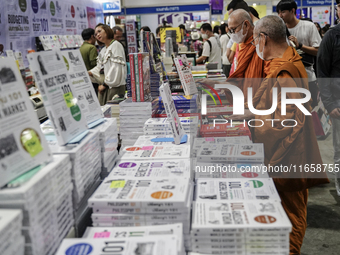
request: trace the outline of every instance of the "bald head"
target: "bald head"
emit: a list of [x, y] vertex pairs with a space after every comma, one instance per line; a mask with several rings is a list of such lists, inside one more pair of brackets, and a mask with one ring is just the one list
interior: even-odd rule
[[274, 42], [279, 44], [280, 43], [286, 42], [286, 35], [287, 37], [286, 30], [286, 26], [283, 20], [279, 17], [275, 15], [269, 15], [264, 17], [257, 22], [255, 26], [254, 33], [254, 37], [258, 35], [261, 32], [266, 33], [267, 36]]
[[232, 20], [233, 21], [236, 23], [241, 23], [246, 20], [248, 21], [252, 28], [254, 25], [250, 16], [248, 12], [242, 9], [238, 9], [238, 10], [233, 11], [230, 15], [228, 20]]

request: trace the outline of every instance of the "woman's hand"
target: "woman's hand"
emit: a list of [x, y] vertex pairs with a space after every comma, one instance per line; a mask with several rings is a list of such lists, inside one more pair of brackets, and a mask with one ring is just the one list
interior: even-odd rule
[[93, 76], [92, 72], [88, 71], [89, 76], [93, 77]]

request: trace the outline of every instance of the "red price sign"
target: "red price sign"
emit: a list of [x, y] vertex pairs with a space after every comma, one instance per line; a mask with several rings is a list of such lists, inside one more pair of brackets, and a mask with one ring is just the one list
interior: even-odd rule
[[128, 47], [128, 52], [131, 53], [136, 53], [136, 48], [134, 47]]
[[134, 43], [135, 41], [135, 36], [131, 35], [131, 37], [129, 34], [128, 39], [128, 43]]
[[132, 24], [126, 24], [126, 30], [129, 31], [134, 31], [134, 25]]

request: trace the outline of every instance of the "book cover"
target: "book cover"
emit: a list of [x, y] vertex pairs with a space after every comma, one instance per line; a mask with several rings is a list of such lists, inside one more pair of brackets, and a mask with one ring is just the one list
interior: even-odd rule
[[136, 84], [135, 67], [134, 58], [134, 54], [129, 54], [130, 66], [130, 71], [131, 83], [131, 87], [132, 101], [135, 102], [137, 101], [136, 90]]
[[138, 63], [138, 54], [137, 53], [133, 54], [134, 56], [134, 66], [135, 80], [135, 84], [136, 98], [136, 102], [141, 102], [140, 91], [140, 82], [139, 69], [140, 67]]

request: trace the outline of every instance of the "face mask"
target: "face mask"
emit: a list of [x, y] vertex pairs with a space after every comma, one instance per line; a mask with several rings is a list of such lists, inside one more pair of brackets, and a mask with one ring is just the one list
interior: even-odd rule
[[261, 53], [259, 47], [261, 46], [259, 45], [260, 41], [260, 39], [258, 44], [256, 44], [256, 52], [260, 59], [261, 58], [263, 61], [264, 59], [263, 55], [264, 53], [264, 49], [265, 45], [263, 45], [263, 48]]
[[243, 27], [244, 23], [243, 22], [241, 30], [236, 33], [231, 34], [231, 40], [232, 38], [233, 42], [238, 43], [243, 43], [245, 38], [247, 34], [248, 33], [244, 34], [243, 33]]
[[208, 39], [208, 35], [206, 34], [202, 34], [202, 39]]

